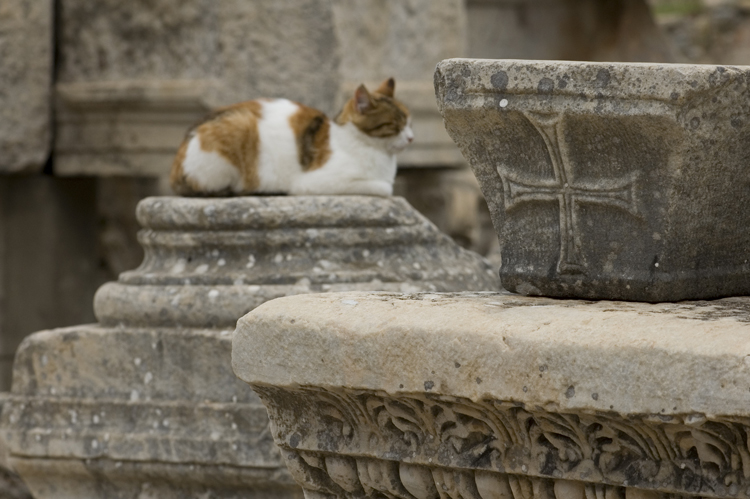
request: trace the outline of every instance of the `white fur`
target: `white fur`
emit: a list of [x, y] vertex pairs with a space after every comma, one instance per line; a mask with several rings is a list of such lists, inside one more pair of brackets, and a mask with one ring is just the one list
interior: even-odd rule
[[363, 133], [352, 124], [339, 125], [331, 123], [330, 135], [331, 157], [322, 168], [304, 173], [294, 178], [289, 190], [289, 194], [357, 194], [387, 196], [392, 194], [393, 184], [396, 172], [395, 148], [400, 146], [399, 136], [387, 139], [370, 137]]
[[291, 101], [284, 99], [276, 99], [268, 101], [262, 101], [262, 118], [258, 124], [260, 150], [257, 164], [260, 184], [259, 192], [288, 192], [290, 179], [297, 177], [302, 171], [298, 158], [298, 153], [295, 136], [289, 121], [290, 117], [298, 111], [299, 106]]
[[230, 163], [221, 155], [216, 152], [207, 152], [201, 146], [199, 138], [196, 134], [190, 139], [183, 164], [184, 174], [195, 181], [206, 191], [215, 192], [229, 188], [236, 192], [242, 191], [242, 180], [239, 170]]
[[[409, 122], [398, 136], [386, 138], [378, 138], [367, 136], [350, 123], [339, 125], [330, 121], [330, 159], [320, 168], [305, 173], [299, 163], [296, 141], [288, 119], [298, 110], [298, 105], [285, 99], [262, 101], [262, 118], [258, 124], [260, 148], [258, 158], [259, 192], [282, 192], [294, 195], [338, 195], [353, 194], [387, 196], [391, 195], [396, 171], [396, 153], [402, 150], [413, 140], [414, 136]], [[237, 192], [243, 191], [239, 171], [217, 154], [201, 151], [196, 139], [192, 139], [189, 145], [184, 164], [185, 174], [194, 179], [206, 190], [219, 191], [228, 187]]]

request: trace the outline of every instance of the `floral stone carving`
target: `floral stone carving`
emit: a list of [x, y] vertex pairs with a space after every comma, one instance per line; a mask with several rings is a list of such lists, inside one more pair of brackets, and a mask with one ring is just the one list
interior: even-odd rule
[[[238, 377], [251, 384], [269, 410], [273, 435], [293, 475], [311, 497], [337, 497], [563, 499], [750, 496], [750, 356], [750, 298], [658, 305], [609, 302], [592, 303], [521, 297], [507, 294], [399, 295], [343, 293], [332, 296], [298, 296], [268, 302], [240, 320], [233, 342], [233, 365]], [[369, 326], [362, 323], [361, 317], [375, 318]]]

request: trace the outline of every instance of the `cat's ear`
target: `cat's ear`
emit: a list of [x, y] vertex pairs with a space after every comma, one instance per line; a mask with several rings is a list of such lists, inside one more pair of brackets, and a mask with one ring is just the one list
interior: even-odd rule
[[373, 107], [373, 103], [371, 95], [362, 83], [356, 90], [354, 95], [354, 99], [356, 108], [359, 113], [364, 113]]
[[391, 98], [393, 98], [395, 89], [395, 81], [392, 77], [383, 81], [376, 91], [376, 92]]

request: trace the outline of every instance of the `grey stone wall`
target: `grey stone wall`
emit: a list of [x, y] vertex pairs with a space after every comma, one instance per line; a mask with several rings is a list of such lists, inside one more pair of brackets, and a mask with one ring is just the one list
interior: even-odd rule
[[0, 174], [18, 172], [36, 172], [41, 170], [47, 160], [50, 148], [51, 126], [52, 37], [52, 0], [4, 0], [0, 6], [0, 152]]
[[629, 61], [669, 62], [674, 56], [655, 23], [646, 0], [565, 0], [538, 2], [527, 0], [467, 0], [468, 26], [468, 53], [470, 57], [487, 58], [549, 59], [554, 60]]

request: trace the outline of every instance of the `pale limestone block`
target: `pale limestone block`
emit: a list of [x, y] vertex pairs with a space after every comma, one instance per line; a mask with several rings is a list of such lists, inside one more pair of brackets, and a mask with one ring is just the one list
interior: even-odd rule
[[[241, 319], [233, 336], [232, 361], [235, 373], [254, 388], [268, 409], [276, 442], [303, 488], [336, 497], [378, 497], [378, 491], [393, 497], [468, 497], [478, 499], [590, 499], [694, 497], [748, 497], [748, 434], [750, 423], [750, 297], [656, 305], [629, 302], [558, 300], [499, 293], [419, 294], [341, 293], [288, 297], [268, 302]], [[359, 479], [344, 486], [338, 476], [355, 476], [340, 469], [348, 463]], [[338, 456], [334, 477], [327, 465], [330, 455]]]
[[49, 157], [51, 132], [52, 53], [52, 28], [53, 2], [49, 0], [4, 0], [0, 6], [0, 151], [0, 173], [35, 172], [41, 171]]

